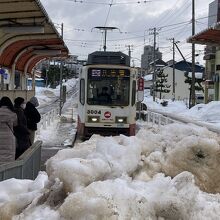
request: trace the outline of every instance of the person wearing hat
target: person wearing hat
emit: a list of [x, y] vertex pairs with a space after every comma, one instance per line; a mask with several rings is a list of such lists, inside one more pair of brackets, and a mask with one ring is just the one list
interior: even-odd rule
[[13, 104], [9, 98], [5, 96], [1, 98], [0, 103], [0, 152], [0, 164], [11, 162], [15, 160], [15, 155], [16, 147], [15, 143], [16, 139], [15, 139], [13, 127], [17, 125], [17, 117], [15, 112], [14, 111]]
[[16, 115], [17, 113], [18, 124], [15, 128], [14, 126], [14, 133], [16, 137], [16, 159], [22, 154], [31, 146], [29, 136], [30, 132], [28, 130], [27, 126], [27, 122], [25, 114], [24, 115], [25, 102], [24, 98], [20, 97], [17, 97], [14, 101], [14, 108]]
[[30, 133], [29, 136], [31, 144], [35, 143], [34, 142], [35, 136], [35, 132], [37, 129], [37, 123], [39, 123], [41, 119], [41, 117], [37, 109], [35, 108], [39, 106], [39, 104], [37, 99], [35, 96], [31, 98], [29, 102], [26, 103], [26, 105], [25, 110], [24, 110], [27, 121], [27, 126]]

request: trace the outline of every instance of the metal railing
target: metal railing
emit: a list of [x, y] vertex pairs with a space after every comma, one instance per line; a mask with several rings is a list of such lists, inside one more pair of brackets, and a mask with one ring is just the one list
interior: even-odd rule
[[38, 127], [37, 134], [39, 134], [42, 129], [45, 129], [53, 123], [55, 119], [56, 118], [59, 111], [59, 110], [58, 106], [57, 108], [53, 109], [50, 111], [46, 113], [41, 116], [42, 117], [40, 122], [38, 123]]
[[32, 179], [32, 180], [36, 178], [41, 168], [41, 151], [42, 143], [41, 141], [37, 141], [29, 148], [16, 160], [12, 162], [1, 165], [0, 166], [0, 181], [2, 181], [10, 178], [23, 179]]
[[147, 123], [152, 123], [152, 125], [159, 125], [157, 126], [166, 125], [172, 123], [182, 123], [169, 117], [163, 115], [163, 114], [151, 111], [147, 110], [149, 111], [141, 111], [141, 116], [140, 116], [142, 120], [149, 122]]

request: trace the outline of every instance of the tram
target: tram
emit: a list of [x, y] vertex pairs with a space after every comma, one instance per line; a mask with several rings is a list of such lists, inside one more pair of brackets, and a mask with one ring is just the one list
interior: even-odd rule
[[89, 138], [92, 134], [111, 135], [115, 135], [122, 134], [130, 136], [135, 135], [136, 119], [136, 97], [137, 71], [133, 68], [130, 67], [130, 57], [120, 52], [109, 52], [100, 51], [89, 54], [87, 64], [83, 67], [79, 77], [79, 84], [78, 121], [77, 133], [80, 138]]

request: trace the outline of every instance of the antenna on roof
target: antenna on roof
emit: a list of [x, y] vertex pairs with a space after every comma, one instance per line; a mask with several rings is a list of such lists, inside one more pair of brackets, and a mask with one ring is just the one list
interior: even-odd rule
[[107, 35], [107, 31], [112, 30], [118, 29], [120, 32], [119, 28], [115, 27], [108, 27], [96, 26], [98, 27], [93, 27], [100, 30], [103, 30], [105, 34], [104, 41], [104, 45], [103, 48], [105, 52], [107, 47], [106, 46]]

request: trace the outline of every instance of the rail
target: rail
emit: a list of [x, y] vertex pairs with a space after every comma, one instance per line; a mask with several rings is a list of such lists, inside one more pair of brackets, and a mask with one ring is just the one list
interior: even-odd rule
[[12, 162], [0, 165], [0, 181], [2, 181], [10, 178], [23, 179], [34, 179], [36, 178], [41, 167], [41, 151], [42, 143], [41, 141], [37, 141], [29, 148], [16, 160]]

